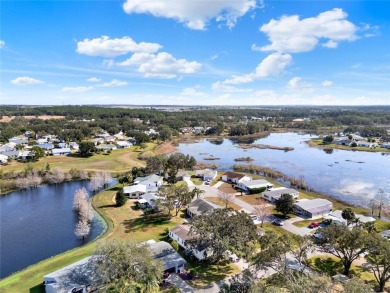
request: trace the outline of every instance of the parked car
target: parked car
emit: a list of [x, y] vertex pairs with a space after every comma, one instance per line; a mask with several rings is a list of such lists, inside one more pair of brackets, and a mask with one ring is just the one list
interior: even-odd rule
[[283, 226], [284, 225], [283, 221], [282, 221], [278, 219], [275, 220], [271, 222], [274, 223], [272, 224], [279, 226]]
[[307, 226], [312, 229], [312, 228], [316, 228], [319, 227], [320, 224], [317, 222], [313, 222], [309, 224], [311, 225]]
[[332, 222], [332, 220], [330, 219], [324, 219], [326, 220], [322, 221], [321, 225], [322, 224], [326, 226], [331, 224]]
[[210, 185], [210, 181], [205, 181], [205, 185]]
[[255, 215], [250, 215], [250, 218], [253, 220], [257, 220], [257, 216]]

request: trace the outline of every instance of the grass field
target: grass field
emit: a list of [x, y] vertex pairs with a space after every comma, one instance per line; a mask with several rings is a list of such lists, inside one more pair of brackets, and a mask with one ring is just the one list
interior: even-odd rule
[[390, 149], [380, 147], [374, 148], [362, 147], [356, 146], [358, 147], [353, 147], [335, 144], [335, 143], [328, 144], [324, 144], [322, 140], [323, 139], [313, 139], [308, 142], [309, 145], [314, 147], [318, 147], [328, 149], [338, 149], [352, 151], [356, 151], [375, 152], [390, 152]]
[[[213, 203], [219, 205], [223, 207], [225, 207], [225, 203], [221, 200], [219, 198], [213, 197], [205, 197], [204, 199]], [[228, 207], [238, 211], [242, 209], [241, 207], [231, 202], [229, 202], [228, 205]]]
[[[58, 167], [62, 168], [64, 171], [68, 171], [73, 168], [92, 172], [97, 171], [107, 170], [115, 174], [116, 173], [127, 171], [135, 166], [139, 167], [145, 164], [137, 157], [144, 152], [150, 152], [154, 150], [157, 144], [153, 143], [148, 143], [146, 149], [141, 149], [137, 146], [125, 149], [113, 150], [111, 154], [96, 154], [87, 158], [79, 157], [74, 155], [68, 156], [48, 156], [40, 159], [38, 162], [30, 163], [33, 168], [39, 170], [44, 168], [49, 163], [51, 168]], [[4, 173], [12, 171], [17, 172], [24, 171], [28, 163], [22, 163], [14, 161], [7, 165], [1, 167]]]

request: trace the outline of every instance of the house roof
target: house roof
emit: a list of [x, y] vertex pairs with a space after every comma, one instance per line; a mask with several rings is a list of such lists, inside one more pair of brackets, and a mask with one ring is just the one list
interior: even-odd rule
[[147, 185], [150, 184], [154, 184], [162, 180], [162, 177], [154, 174], [151, 175], [143, 177], [137, 177], [134, 181], [134, 183], [139, 184]]
[[390, 230], [386, 230], [382, 232], [379, 234], [383, 237], [387, 237], [386, 238], [390, 237]]
[[320, 212], [327, 209], [332, 208], [333, 204], [329, 200], [316, 198], [318, 199], [308, 199], [302, 200], [296, 203], [295, 205], [311, 213]]
[[271, 197], [275, 199], [279, 199], [280, 198], [282, 194], [290, 194], [292, 195], [297, 193], [298, 191], [294, 189], [290, 188], [282, 187], [278, 187], [280, 188], [275, 188], [271, 190], [267, 191], [264, 192], [264, 195]]
[[242, 185], [243, 185], [250, 188], [251, 187], [262, 186], [260, 185], [267, 186], [273, 186], [273, 184], [272, 184], [266, 180], [262, 179], [258, 179], [258, 180], [247, 181], [242, 183]]
[[[372, 222], [376, 221], [376, 219], [372, 217], [366, 216], [359, 214], [355, 214], [355, 218], [358, 219], [359, 219], [359, 221], [363, 223]], [[337, 211], [333, 211], [330, 213], [329, 214], [330, 217], [334, 217], [338, 219], [339, 221], [344, 222], [346, 223], [347, 221], [343, 219], [342, 215], [342, 211], [340, 210], [335, 210]]]
[[223, 207], [207, 201], [203, 199], [196, 199], [196, 200], [190, 203], [188, 209], [192, 214], [197, 215], [201, 215], [205, 213], [214, 209], [221, 208]]
[[173, 228], [169, 231], [177, 235], [180, 239], [185, 240], [183, 241], [189, 240], [194, 238], [194, 234], [190, 232], [191, 228], [191, 225], [178, 225]]
[[157, 242], [149, 244], [150, 249], [155, 258], [159, 258], [174, 253], [175, 251], [172, 246], [168, 243], [164, 241], [160, 241], [158, 242]]
[[151, 193], [148, 193], [144, 194], [140, 197], [150, 204], [157, 200], [162, 199], [163, 199], [163, 197], [156, 195], [158, 194]]
[[58, 153], [69, 153], [71, 152], [70, 148], [59, 148], [55, 149], [52, 149], [52, 152], [53, 154]]
[[232, 172], [229, 171], [229, 172], [224, 173], [223, 175], [230, 179], [237, 179], [239, 180], [246, 176], [246, 175], [238, 173]]
[[146, 192], [147, 189], [145, 185], [134, 185], [130, 186], [126, 186], [123, 188], [123, 192], [126, 194], [130, 194], [136, 192], [141, 192], [146, 193]]

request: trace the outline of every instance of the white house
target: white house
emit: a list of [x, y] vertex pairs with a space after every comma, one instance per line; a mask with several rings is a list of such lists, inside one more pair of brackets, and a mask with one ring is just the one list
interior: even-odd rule
[[0, 154], [6, 152], [14, 151], [15, 149], [15, 144], [7, 143], [9, 144], [2, 145], [0, 148]]
[[134, 184], [139, 185], [143, 185], [153, 187], [161, 187], [163, 183], [163, 177], [154, 174], [147, 176], [143, 177], [139, 177], [135, 178], [134, 183]]
[[75, 142], [70, 142], [69, 144], [70, 148], [78, 151], [79, 149], [79, 145]]
[[358, 146], [363, 147], [373, 148], [378, 147], [378, 144], [374, 142], [360, 141], [358, 141], [356, 142]]
[[117, 146], [114, 144], [99, 144], [101, 145], [97, 145], [96, 148], [97, 149], [102, 151], [106, 151], [115, 150], [117, 149]]
[[[80, 292], [81, 293], [91, 292], [92, 289], [90, 285], [94, 278], [96, 277], [88, 264], [92, 256], [90, 256], [51, 273], [48, 274], [43, 277], [44, 279], [45, 292], [48, 293]], [[73, 291], [75, 289], [78, 291]]]
[[317, 198], [318, 199], [304, 199], [294, 204], [296, 214], [306, 217], [311, 218], [314, 216], [318, 216], [327, 214], [332, 211], [333, 207], [333, 204], [329, 200]]
[[191, 254], [197, 259], [200, 261], [211, 254], [211, 252], [206, 249], [201, 249], [199, 250], [194, 248], [189, 245], [188, 241], [196, 237], [190, 230], [191, 230], [191, 225], [178, 225], [171, 229], [170, 229], [168, 234], [171, 239], [178, 242], [179, 246], [183, 248], [186, 252], [186, 253]]
[[264, 188], [268, 189], [273, 187], [273, 184], [272, 184], [266, 180], [262, 179], [258, 179], [258, 180], [247, 181], [239, 182], [237, 185], [237, 187], [245, 191], [250, 191], [254, 189], [263, 188]]
[[[341, 210], [337, 210], [329, 213], [328, 215], [324, 216], [324, 218], [332, 220], [332, 223], [341, 224], [347, 225], [347, 220], [343, 219]], [[360, 223], [376, 222], [376, 219], [372, 217], [366, 216], [359, 214], [355, 214], [355, 219], [358, 219]]]
[[3, 164], [8, 162], [8, 156], [0, 154], [0, 163], [2, 163]]
[[8, 139], [9, 143], [22, 144], [28, 144], [28, 138], [23, 135], [19, 136], [18, 136]]
[[390, 148], [390, 142], [385, 142], [381, 144], [381, 147], [386, 148]]
[[270, 202], [274, 202], [279, 199], [281, 198], [282, 194], [290, 194], [293, 198], [294, 199], [298, 199], [299, 195], [299, 193], [297, 190], [290, 188], [283, 187], [279, 187], [277, 188], [273, 188], [270, 190], [265, 191], [263, 194], [263, 198], [268, 201]]
[[223, 174], [221, 180], [229, 183], [233, 183], [237, 184], [241, 182], [247, 182], [252, 180], [252, 177], [242, 174], [234, 172], [227, 172]]
[[142, 195], [141, 194], [141, 199], [138, 201], [141, 207], [144, 208], [155, 208], [156, 206], [156, 201], [163, 199], [165, 199], [164, 198], [154, 193], [146, 193]]
[[147, 186], [140, 184], [142, 185], [138, 185], [126, 186], [123, 188], [123, 192], [126, 196], [130, 198], [134, 198], [138, 199], [144, 194], [147, 192]]
[[187, 212], [188, 216], [192, 217], [210, 212], [215, 209], [222, 208], [222, 207], [206, 200], [202, 199], [197, 199], [192, 202], [189, 205], [187, 209]]
[[205, 181], [212, 181], [217, 177], [218, 173], [216, 170], [206, 169], [204, 169], [202, 174], [199, 174], [199, 176], [196, 176], [201, 178]]
[[132, 146], [133, 144], [127, 141], [116, 141], [116, 143], [119, 149], [120, 148], [127, 148]]
[[52, 155], [55, 156], [62, 155], [66, 155], [71, 154], [71, 152], [70, 148], [59, 148], [57, 149], [52, 149], [51, 152], [52, 150]]
[[157, 242], [153, 240], [150, 240], [145, 243], [149, 248], [155, 259], [162, 262], [164, 270], [164, 272], [170, 272], [179, 273], [185, 269], [186, 260], [181, 257], [173, 248], [169, 243], [162, 241]]

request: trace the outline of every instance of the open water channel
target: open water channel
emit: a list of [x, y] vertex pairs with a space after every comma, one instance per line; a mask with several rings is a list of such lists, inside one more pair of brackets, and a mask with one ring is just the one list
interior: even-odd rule
[[89, 181], [75, 181], [73, 182], [65, 182], [60, 184], [46, 185], [26, 190], [19, 190], [0, 197], [0, 278], [3, 278], [11, 274], [28, 266], [55, 255], [90, 242], [101, 234], [104, 230], [105, 224], [96, 214], [91, 227], [91, 232], [88, 237], [84, 240], [77, 238], [74, 233], [75, 225], [78, 219], [76, 214], [73, 210], [73, 198], [75, 190], [79, 188], [84, 187], [88, 190]]

